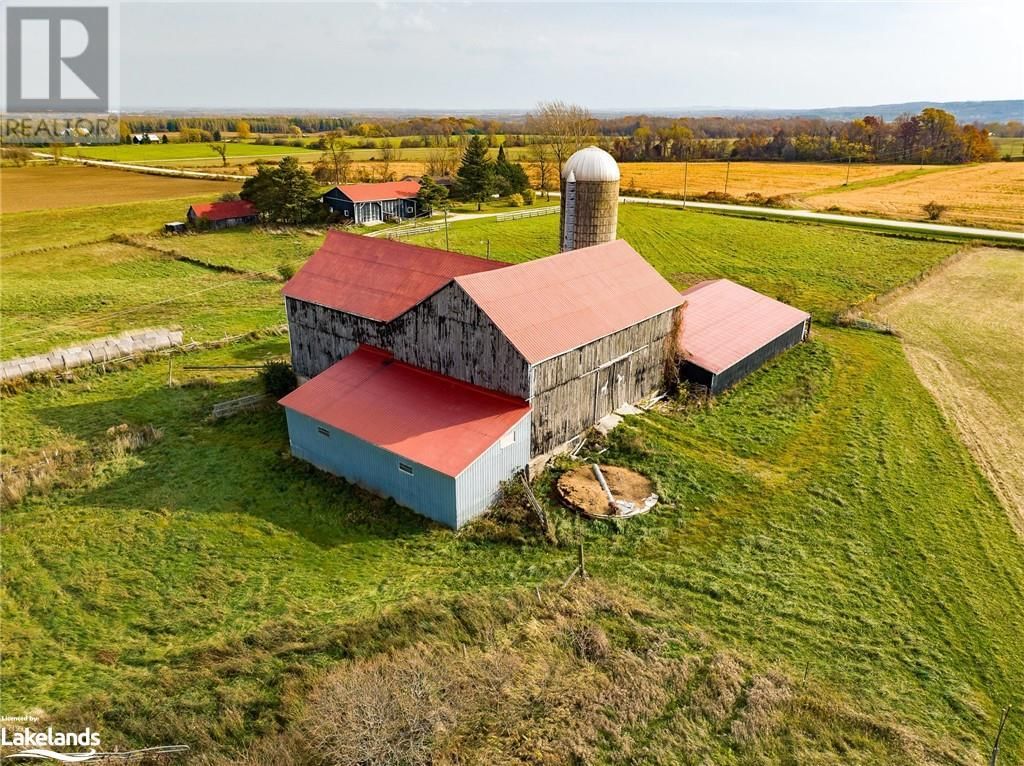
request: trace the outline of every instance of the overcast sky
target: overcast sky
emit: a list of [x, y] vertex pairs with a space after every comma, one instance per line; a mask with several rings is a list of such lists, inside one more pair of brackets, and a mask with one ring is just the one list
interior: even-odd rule
[[660, 3], [330, 3], [231, 3], [127, 3], [121, 6], [121, 104], [126, 108], [300, 108], [519, 109], [550, 99], [570, 100], [598, 110], [691, 106], [804, 108], [927, 100], [943, 101], [1021, 98], [1024, 94], [1024, 65], [1020, 36], [1024, 23], [1024, 3]]

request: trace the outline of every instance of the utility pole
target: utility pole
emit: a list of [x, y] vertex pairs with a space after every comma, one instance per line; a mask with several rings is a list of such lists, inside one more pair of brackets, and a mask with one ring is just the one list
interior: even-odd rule
[[848, 168], [846, 176], [846, 180], [843, 186], [847, 186], [849, 184], [851, 167], [852, 165], [852, 155], [848, 155]]
[[1008, 706], [1003, 709], [1000, 722], [994, 742], [989, 763], [989, 766], [997, 766], [997, 762], [999, 753], [999, 745], [1000, 741], [1008, 715], [1011, 706]]
[[447, 206], [444, 210], [445, 241], [446, 245], [446, 251], [450, 251], [449, 241], [448, 220], [448, 211]]
[[491, 243], [490, 239], [486, 239], [486, 257], [489, 261], [491, 257]]
[[731, 161], [727, 159], [727, 167], [725, 181], [725, 185], [724, 194], [727, 195], [729, 176]]
[[689, 147], [687, 150], [686, 157], [684, 161], [684, 174], [683, 197], [683, 207], [685, 208], [687, 193], [688, 162], [689, 156]]

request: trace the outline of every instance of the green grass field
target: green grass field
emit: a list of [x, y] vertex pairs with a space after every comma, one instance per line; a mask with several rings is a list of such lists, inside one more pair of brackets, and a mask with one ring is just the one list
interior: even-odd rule
[[[1024, 703], [1024, 550], [991, 490], [910, 368], [895, 337], [819, 326], [811, 341], [784, 355], [709, 407], [682, 407], [630, 418], [600, 459], [636, 467], [654, 477], [663, 502], [654, 512], [616, 527], [577, 523], [552, 505], [563, 546], [473, 528], [456, 534], [289, 459], [284, 417], [276, 408], [209, 424], [212, 403], [259, 390], [248, 370], [186, 371], [182, 365], [249, 364], [287, 353], [287, 338], [270, 338], [192, 354], [178, 362], [170, 389], [165, 361], [53, 387], [38, 385], [4, 400], [4, 453], [14, 464], [53, 444], [94, 451], [90, 469], [4, 509], [4, 710], [42, 709], [56, 721], [94, 725], [109, 745], [184, 742], [224, 763], [284, 763], [282, 756], [243, 757], [247, 747], [291, 747], [308, 732], [304, 702], [326, 672], [356, 672], [358, 657], [390, 669], [410, 654], [450, 663], [512, 647], [487, 717], [460, 715], [445, 734], [461, 743], [465, 761], [562, 763], [571, 750], [603, 763], [719, 763], [970, 764], [983, 760], [1000, 705]], [[824, 318], [909, 280], [953, 253], [955, 246], [830, 228], [625, 206], [619, 232], [677, 285], [721, 274], [787, 299]], [[42, 346], [59, 338], [58, 323], [102, 293], [121, 311], [197, 271], [229, 277], [134, 245], [105, 243], [53, 252], [68, 259], [63, 270], [5, 257], [3, 291], [36, 315]], [[301, 258], [315, 236], [233, 232], [154, 241], [202, 260], [251, 270]], [[456, 248], [480, 255], [489, 237], [494, 256], [519, 261], [557, 250], [556, 216], [509, 223], [471, 222], [452, 226]], [[204, 311], [253, 328], [284, 316], [272, 283], [260, 294], [211, 293], [205, 307], [183, 304], [160, 318], [190, 326]], [[104, 453], [107, 428], [121, 423], [159, 426], [164, 439], [132, 454]], [[572, 654], [572, 631], [582, 618], [603, 628], [610, 646], [603, 660]], [[594, 585], [556, 592], [574, 565], [576, 536], [584, 542]], [[588, 700], [562, 724], [549, 688], [556, 677]], [[1024, 758], [1024, 728], [1011, 720], [1002, 744], [1005, 764]], [[77, 237], [108, 230], [92, 210], [66, 227]], [[22, 248], [43, 237], [26, 219], [13, 216]], [[715, 675], [732, 661], [741, 668], [732, 682]], [[766, 702], [765, 678], [775, 678], [776, 702]]]
[[[66, 150], [65, 156], [135, 163], [181, 161], [193, 159], [212, 159], [220, 162], [219, 156], [214, 153], [209, 144], [199, 143], [173, 143], [163, 144], [156, 143], [135, 145], [126, 144], [74, 147]], [[305, 147], [262, 145], [253, 143], [238, 142], [227, 144], [227, 159], [232, 160], [247, 160], [262, 157], [278, 157], [295, 155], [320, 154]]]
[[1024, 138], [996, 137], [992, 137], [991, 140], [996, 147], [999, 158], [1008, 155], [1015, 157], [1019, 157], [1024, 156]]
[[[893, 289], [954, 253], [956, 245], [872, 234], [833, 227], [743, 219], [683, 210], [629, 204], [620, 206], [618, 233], [680, 289], [707, 278], [726, 277], [812, 312], [816, 321], [826, 321], [852, 304]], [[457, 224], [448, 232], [451, 249], [483, 257], [490, 239], [492, 257], [512, 263], [558, 252], [558, 215], [500, 223], [490, 219]], [[444, 248], [444, 231], [414, 237], [408, 241]]]

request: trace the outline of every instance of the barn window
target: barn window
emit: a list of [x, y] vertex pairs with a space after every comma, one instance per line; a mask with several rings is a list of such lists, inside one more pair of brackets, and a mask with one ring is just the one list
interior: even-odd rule
[[503, 449], [508, 447], [515, 443], [515, 430], [511, 430], [501, 437], [499, 442], [499, 446]]
[[320, 435], [330, 438], [330, 434], [327, 428], [320, 426], [319, 426], [317, 430]]
[[415, 473], [413, 467], [409, 464], [403, 462], [399, 462], [398, 467], [399, 471], [411, 476]]
[[349, 210], [345, 210], [344, 213], [345, 217], [350, 217], [350, 215], [351, 215]]

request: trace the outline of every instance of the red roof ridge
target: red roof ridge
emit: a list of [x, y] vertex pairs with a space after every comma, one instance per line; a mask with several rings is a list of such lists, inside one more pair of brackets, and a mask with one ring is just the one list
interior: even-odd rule
[[493, 398], [504, 403], [520, 406], [524, 405], [529, 407], [529, 403], [522, 399], [502, 392], [475, 384], [400, 360], [387, 350], [367, 344], [360, 344], [357, 349], [377, 356], [385, 360], [390, 359], [394, 365], [398, 365], [414, 373], [436, 380], [443, 381], [454, 387], [460, 388]]

